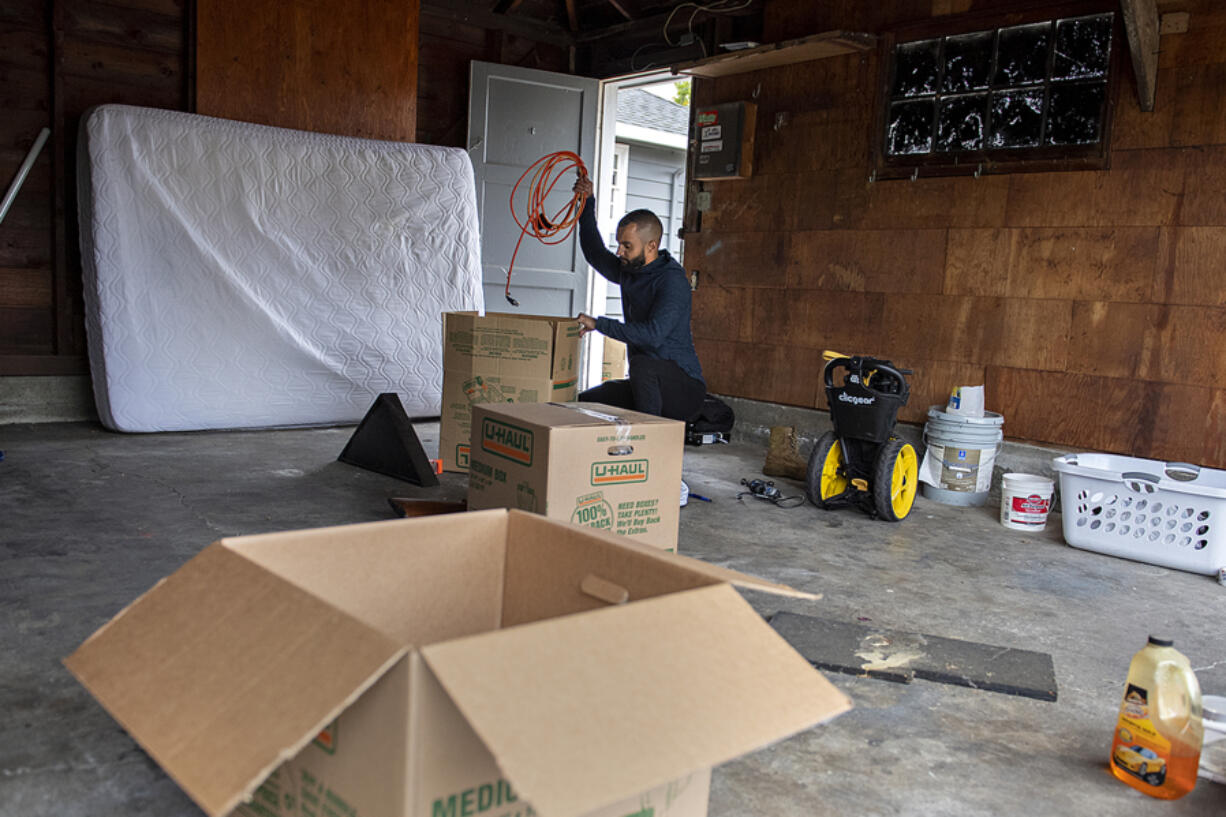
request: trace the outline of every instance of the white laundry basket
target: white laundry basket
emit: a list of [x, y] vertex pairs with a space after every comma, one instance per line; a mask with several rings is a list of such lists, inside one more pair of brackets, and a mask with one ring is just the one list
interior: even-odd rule
[[1079, 453], [1054, 458], [1052, 467], [1059, 475], [1064, 537], [1071, 546], [1191, 572], [1213, 574], [1226, 565], [1226, 472], [1183, 463], [1173, 463], [1107, 454]]

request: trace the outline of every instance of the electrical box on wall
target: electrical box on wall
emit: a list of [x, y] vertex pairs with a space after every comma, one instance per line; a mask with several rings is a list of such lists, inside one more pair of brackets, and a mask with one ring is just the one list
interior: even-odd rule
[[750, 102], [736, 102], [699, 108], [695, 111], [693, 144], [697, 154], [694, 166], [693, 178], [702, 180], [741, 179], [749, 178], [752, 174], [756, 105]]

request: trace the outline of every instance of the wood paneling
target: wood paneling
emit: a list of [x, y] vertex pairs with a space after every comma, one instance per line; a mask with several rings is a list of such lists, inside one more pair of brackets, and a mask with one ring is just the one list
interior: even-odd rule
[[[1158, 11], [1190, 11], [1188, 33], [1163, 35], [1154, 112], [1141, 113], [1130, 69], [1120, 74], [1107, 170], [874, 181], [864, 151], [871, 142], [879, 79], [878, 54], [800, 67], [696, 84], [694, 96], [699, 103], [760, 99], [755, 179], [705, 186], [714, 195], [715, 211], [704, 216], [701, 233], [686, 238], [699, 251], [736, 242], [742, 265], [770, 255], [760, 236], [772, 232], [771, 249], [787, 248], [785, 287], [753, 291], [752, 343], [731, 341], [745, 336], [734, 295], [695, 313], [695, 333], [716, 332], [725, 340], [700, 346], [707, 368], [731, 367], [717, 382], [739, 396], [824, 407], [824, 396], [786, 379], [782, 361], [826, 347], [883, 356], [914, 370], [911, 401], [899, 417], [923, 423], [928, 405], [944, 403], [952, 386], [986, 383], [988, 408], [1005, 414], [1007, 437], [1226, 467], [1226, 289], [1221, 272], [1226, 243], [1226, 6], [1213, 0], [1168, 0]], [[948, 14], [1022, 8], [1011, 0], [928, 0], [896, 4], [773, 0], [766, 5], [764, 38], [832, 29], [883, 31], [886, 26]]]
[[831, 349], [847, 354], [885, 354], [888, 350], [882, 348], [883, 319], [887, 296], [877, 293], [837, 293], [803, 290], [760, 290], [754, 295], [753, 340], [764, 347], [773, 344], [822, 350]]
[[780, 345], [765, 345], [696, 339], [695, 343], [710, 392], [809, 407], [816, 405], [823, 364], [820, 350]]
[[10, 307], [24, 307], [49, 308], [53, 306], [53, 296], [52, 277], [49, 270], [36, 268], [14, 268], [0, 267], [0, 304]]
[[944, 274], [944, 293], [953, 295], [1002, 296], [1008, 293], [1010, 272], [1015, 264], [1020, 230], [990, 229], [952, 229], [948, 231], [947, 249]]
[[26, 354], [49, 355], [54, 354], [54, 340], [55, 318], [53, 310], [48, 307], [7, 306], [0, 306], [0, 326], [5, 327], [0, 337], [0, 355], [13, 354]]
[[1201, 65], [1226, 61], [1226, 7], [1216, 0], [1199, 0], [1194, 3], [1180, 3], [1178, 10], [1191, 12], [1188, 31], [1184, 33], [1165, 35], [1160, 40], [1159, 69], [1187, 66]]
[[100, 80], [121, 85], [161, 89], [169, 86], [177, 88], [182, 84], [183, 63], [180, 54], [157, 51], [136, 52], [125, 46], [87, 41], [66, 36], [60, 58], [64, 77]]
[[1207, 341], [1226, 337], [1226, 310], [1210, 307], [1085, 302], [1074, 304], [1072, 348], [1068, 370], [1072, 372], [1173, 383], [1226, 388], [1226, 345]]
[[1014, 262], [1010, 267], [1007, 295], [1013, 298], [1058, 298], [1142, 301], [1148, 298], [1158, 253], [1159, 231], [1158, 227], [1116, 227], [1112, 228], [1038, 228], [1021, 230]]
[[1171, 144], [1176, 146], [1209, 145], [1226, 143], [1226, 106], [1221, 104], [1226, 95], [1226, 64], [1219, 61], [1205, 65], [1181, 66], [1174, 69], [1175, 83], [1171, 138]]
[[865, 229], [980, 227], [997, 226], [1003, 223], [1010, 190], [1008, 176], [920, 178], [915, 181], [905, 180], [870, 181], [868, 167], [840, 172], [837, 185], [834, 222], [837, 227]]
[[708, 281], [697, 288], [692, 297], [692, 320], [695, 336], [707, 339], [749, 342], [753, 340], [752, 322], [754, 314], [753, 306], [755, 289], [739, 287], [727, 287]]
[[898, 357], [913, 353], [925, 359], [1063, 370], [1067, 366], [1073, 303], [1068, 301], [913, 294], [891, 294], [886, 297], [882, 327], [885, 337], [877, 345], [888, 345], [887, 350], [877, 349], [878, 355]]
[[[864, 166], [868, 155], [869, 120], [862, 118], [847, 119], [836, 115], [846, 109], [838, 109], [794, 114], [789, 111], [779, 111], [768, 116], [773, 122], [776, 115], [782, 117], [777, 128], [773, 125], [758, 137], [755, 146], [755, 171], [758, 175], [789, 174]], [[840, 98], [840, 104], [847, 104]]]
[[[1111, 131], [1111, 146], [1113, 150], [1122, 150], [1144, 148], [1163, 148], [1171, 145], [1171, 133], [1176, 103], [1176, 71], [1161, 68], [1158, 73], [1156, 98], [1154, 110], [1147, 112], [1141, 110], [1137, 98], [1135, 79], [1130, 72], [1121, 72], [1122, 85], [1119, 90]], [[1169, 38], [1164, 38], [1161, 42], [1165, 45]]]
[[[50, 269], [52, 264], [52, 249], [50, 244], [48, 231], [44, 228], [23, 227], [16, 224], [9, 225], [7, 222], [0, 227], [0, 265], [7, 267], [18, 267], [36, 269]], [[0, 328], [0, 337], [4, 329]]]
[[700, 271], [700, 287], [713, 284], [725, 287], [782, 288], [786, 286], [788, 261], [791, 235], [783, 232], [726, 232], [705, 229], [701, 232], [687, 235], [683, 254], [685, 269]]
[[818, 193], [821, 183], [816, 174], [804, 174], [804, 179], [797, 175], [756, 176], [746, 180], [726, 180], [702, 183], [712, 194], [712, 207], [702, 215], [702, 231], [723, 235], [729, 233], [787, 231], [817, 227], [802, 227], [799, 223], [817, 221], [822, 226], [829, 226], [830, 201]]
[[1074, 227], [1091, 226], [1141, 226], [1168, 225], [1174, 222], [1183, 184], [1183, 169], [1141, 160], [1148, 166], [1132, 169], [1124, 168], [1118, 160], [1109, 171], [1016, 174], [1009, 177], [1008, 209], [1004, 224], [1017, 227], [1034, 226]]
[[1212, 464], [1226, 462], [1226, 442], [1221, 434], [1223, 393], [1209, 388], [1046, 371], [991, 367], [987, 371], [987, 399], [1004, 408], [1006, 434], [1011, 437], [1159, 459]]
[[158, 52], [178, 56], [183, 51], [185, 3], [179, 0], [171, 2], [141, 2], [137, 0], [128, 0], [122, 4], [90, 2], [76, 2], [65, 4], [62, 19], [65, 30], [73, 32], [90, 32], [90, 39], [96, 43], [117, 46], [125, 50], [134, 49], [144, 52]]
[[950, 294], [1001, 295], [1014, 298], [1093, 299], [1138, 302], [1149, 300], [1160, 249], [1159, 227], [1123, 227], [1119, 228], [1054, 228], [950, 230], [945, 272], [945, 291]]
[[177, 109], [186, 108], [187, 72], [183, 46], [187, 24], [183, 0], [113, 0], [105, 4], [76, 0], [57, 0], [51, 3], [12, 0], [0, 10], [0, 106], [7, 112], [0, 124], [0, 165], [14, 171], [43, 126], [51, 127], [51, 137], [0, 229], [0, 375], [80, 373], [86, 371], [82, 297], [76, 221], [76, 141], [81, 114], [92, 105], [122, 103]]
[[1218, 227], [1179, 227], [1162, 229], [1151, 299], [1157, 303], [1226, 306], [1226, 287], [1223, 283], [1223, 260], [1226, 256], [1226, 226]]
[[6, 0], [6, 2], [0, 5], [0, 22], [6, 26], [17, 26], [31, 28], [37, 28], [45, 24], [45, 3], [41, 0]]
[[946, 230], [897, 230], [891, 231], [825, 230], [794, 233], [791, 238], [791, 249], [788, 267], [788, 287], [794, 289], [817, 289], [829, 291], [893, 292], [938, 292], [942, 291], [946, 250]]
[[418, 46], [418, 0], [347, 0], [343, 2], [256, 0], [197, 0], [197, 106], [199, 113], [290, 128], [386, 140], [413, 141], [415, 137]]
[[[945, 406], [954, 386], [985, 385], [985, 368], [983, 364], [905, 358], [893, 358], [893, 363], [899, 368], [912, 370], [913, 374], [908, 376], [910, 395], [908, 403], [899, 413], [899, 420], [906, 422], [923, 423], [927, 421], [927, 412], [932, 405]], [[986, 405], [987, 410], [997, 410], [989, 400]]]
[[[1178, 166], [1184, 174], [1182, 190], [1184, 194], [1174, 223], [1183, 226], [1226, 226], [1226, 196], [1222, 195], [1226, 187], [1226, 148], [1210, 147], [1181, 152], [1178, 158]], [[1168, 164], [1175, 165], [1174, 161], [1167, 159]]]

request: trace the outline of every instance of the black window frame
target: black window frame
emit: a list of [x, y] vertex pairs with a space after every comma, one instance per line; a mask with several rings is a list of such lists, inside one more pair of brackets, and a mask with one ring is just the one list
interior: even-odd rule
[[[880, 70], [872, 136], [873, 179], [880, 179], [1087, 170], [1109, 169], [1111, 132], [1119, 93], [1130, 85], [1123, 74], [1128, 51], [1119, 4], [1097, 0], [1078, 0], [1078, 2], [1052, 3], [1037, 7], [1033, 3], [1014, 11], [1000, 10], [929, 19], [922, 22], [900, 25], [882, 34], [878, 54]], [[886, 151], [887, 130], [894, 82], [894, 54], [897, 46], [909, 43], [1091, 15], [1113, 13], [1112, 43], [1106, 74], [1106, 90], [1099, 141], [1090, 144], [1015, 148], [990, 148], [952, 153], [931, 152], [920, 154], [889, 155]], [[1047, 83], [1036, 87], [1052, 87]]]

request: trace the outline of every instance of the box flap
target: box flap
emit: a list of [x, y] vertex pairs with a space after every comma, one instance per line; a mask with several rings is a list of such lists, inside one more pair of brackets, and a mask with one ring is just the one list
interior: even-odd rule
[[722, 763], [849, 710], [851, 702], [775, 633], [729, 585], [721, 584], [576, 615], [566, 616], [423, 648], [422, 656], [525, 801], [544, 817], [564, 817], [585, 813], [689, 773]]
[[555, 383], [555, 390], [577, 384], [577, 369], [580, 353], [580, 342], [582, 327], [572, 318], [567, 318], [554, 325], [555, 335], [553, 349], [554, 354], [551, 371]]
[[[694, 558], [666, 551], [629, 537], [590, 528], [569, 527], [580, 532], [585, 536], [599, 538], [620, 548], [632, 550], [649, 559], [683, 568], [688, 572], [700, 574], [714, 581], [731, 584], [737, 587], [785, 597], [809, 600], [821, 600], [822, 594], [807, 592], [734, 570], [710, 564]], [[512, 524], [536, 527], [561, 524], [528, 512], [512, 509], [507, 512]]]
[[217, 542], [150, 590], [94, 634], [63, 662], [88, 690], [204, 811], [217, 817], [228, 813], [281, 763], [297, 754], [319, 731], [403, 656], [405, 649], [376, 630], [330, 606]]

